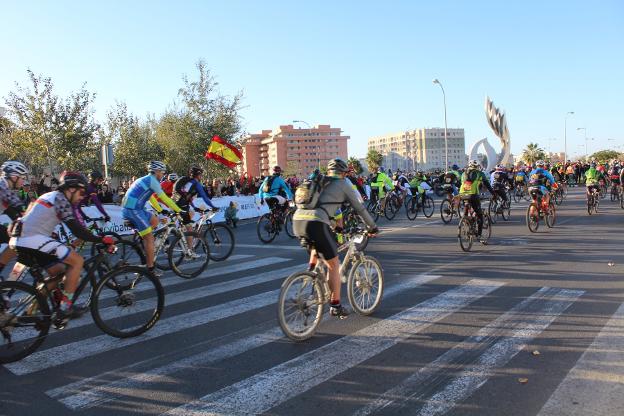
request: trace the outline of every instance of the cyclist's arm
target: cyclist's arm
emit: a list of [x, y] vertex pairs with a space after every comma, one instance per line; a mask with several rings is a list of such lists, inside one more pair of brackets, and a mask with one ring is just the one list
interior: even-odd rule
[[281, 188], [284, 189], [288, 200], [292, 200], [293, 198], [292, 192], [291, 191], [289, 187], [286, 183], [282, 178], [278, 178], [276, 179], [280, 181], [278, 184], [279, 185], [278, 190]]
[[26, 209], [27, 206], [24, 201], [21, 200], [16, 192], [11, 191], [9, 188], [5, 190], [0, 190], [0, 201], [5, 201], [7, 206], [4, 213], [12, 219], [10, 220], [14, 220], [20, 217]]
[[63, 223], [65, 223], [72, 233], [80, 240], [97, 243], [102, 243], [102, 238], [93, 234], [81, 224], [75, 216], [70, 203], [65, 199], [57, 198], [54, 205], [57, 216]]
[[[155, 196], [159, 198], [164, 204], [172, 210], [177, 213], [182, 211], [174, 201], [169, 197], [166, 194], [162, 189], [159, 183], [154, 176], [151, 177], [150, 186], [151, 190], [154, 192]], [[150, 203], [158, 212], [162, 212], [162, 207], [159, 211], [154, 205], [154, 203], [159, 204], [155, 201], [154, 194], [150, 198]]]
[[494, 194], [494, 190], [492, 186], [488, 180], [487, 181], [487, 177], [482, 171], [481, 174], [482, 174], [484, 179], [482, 182], [486, 187], [491, 194]]
[[265, 197], [266, 193], [265, 195], [264, 191], [263, 191], [265, 183], [267, 182], [269, 177], [268, 177], [264, 179], [259, 188], [258, 193], [258, 198], [262, 201]]
[[191, 186], [195, 186], [196, 191], [197, 190], [198, 194], [208, 206], [212, 208], [216, 208], [216, 206], [212, 203], [210, 199], [205, 192], [205, 191], [202, 185], [195, 179], [194, 178], [191, 182]]
[[341, 180], [341, 186], [343, 186], [343, 190], [348, 203], [352, 206], [355, 211], [359, 214], [370, 229], [373, 229], [377, 227], [375, 222], [368, 212], [363, 204], [359, 200], [352, 188], [345, 182]]
[[[97, 194], [97, 190], [93, 187], [89, 186], [87, 190], [89, 193], [85, 197], [80, 203], [80, 207], [84, 206], [90, 201], [94, 203], [99, 212], [105, 217], [109, 217], [104, 208]], [[79, 208], [80, 213], [85, 217], [88, 217], [81, 208]]]

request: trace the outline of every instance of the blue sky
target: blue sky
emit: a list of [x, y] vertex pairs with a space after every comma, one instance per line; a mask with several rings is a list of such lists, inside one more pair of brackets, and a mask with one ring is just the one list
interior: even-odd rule
[[412, 128], [444, 126], [442, 93], [431, 80], [438, 77], [446, 89], [449, 127], [465, 127], [467, 147], [486, 135], [498, 150], [499, 146], [485, 120], [483, 99], [487, 93], [507, 113], [513, 153], [517, 153], [530, 141], [536, 141], [547, 150], [563, 151], [564, 116], [568, 110], [576, 113], [568, 119], [568, 154], [584, 153], [583, 132], [575, 129], [586, 126], [590, 151], [624, 145], [623, 123], [624, 97], [624, 1], [526, 1], [522, 2], [462, 1], [310, 1], [186, 1], [79, 2], [61, 1], [2, 2], [1, 32], [3, 57], [0, 67], [0, 96], [4, 98], [16, 82], [26, 82], [26, 68], [53, 78], [59, 95], [79, 88], [83, 81], [96, 95], [96, 116], [103, 121], [106, 110], [117, 100], [125, 101], [134, 114], [161, 113], [174, 101], [183, 73], [193, 75], [195, 62], [202, 57], [218, 81], [224, 95], [244, 91], [244, 123], [247, 131], [255, 132], [299, 119], [315, 124], [333, 124], [351, 136], [350, 155], [364, 156], [368, 137]]

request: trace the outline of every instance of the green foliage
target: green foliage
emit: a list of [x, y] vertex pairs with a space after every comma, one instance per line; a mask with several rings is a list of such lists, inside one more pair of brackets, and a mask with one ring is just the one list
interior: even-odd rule
[[363, 168], [361, 162], [355, 157], [350, 157], [347, 161], [348, 164], [354, 168], [356, 174], [359, 175], [363, 172]]
[[294, 161], [288, 161], [286, 166], [283, 172], [283, 177], [297, 176], [301, 175], [301, 170], [299, 167], [298, 163]]
[[366, 160], [368, 167], [369, 171], [374, 172], [378, 167], [382, 165], [383, 159], [383, 155], [381, 155], [378, 151], [373, 149], [369, 149], [366, 156]]
[[529, 143], [525, 149], [524, 149], [521, 157], [523, 161], [527, 164], [533, 165], [537, 160], [545, 159], [546, 155], [543, 149], [539, 147], [538, 143]]
[[596, 152], [590, 156], [590, 159], [595, 160], [599, 162], [605, 162], [610, 161], [614, 159], [618, 159], [620, 157], [620, 153], [616, 151], [612, 150], [603, 150]]

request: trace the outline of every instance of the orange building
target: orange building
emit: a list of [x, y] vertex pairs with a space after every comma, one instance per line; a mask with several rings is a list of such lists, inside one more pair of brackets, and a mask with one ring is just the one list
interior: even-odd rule
[[276, 131], [264, 130], [260, 133], [249, 135], [242, 147], [243, 161], [240, 170], [252, 176], [261, 176], [271, 174], [273, 166], [280, 165], [286, 174], [295, 174], [299, 176], [306, 176], [319, 166], [325, 166], [328, 160], [339, 157], [346, 160], [348, 156], [348, 142], [349, 136], [343, 136], [340, 128], [333, 128], [329, 125], [319, 125], [313, 128], [295, 128], [291, 125], [281, 125]]

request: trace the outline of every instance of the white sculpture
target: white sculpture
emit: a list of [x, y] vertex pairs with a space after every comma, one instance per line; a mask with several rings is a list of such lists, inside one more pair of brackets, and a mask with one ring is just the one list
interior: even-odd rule
[[495, 107], [490, 98], [486, 96], [485, 103], [485, 107], [486, 117], [489, 125], [501, 142], [502, 148], [501, 153], [497, 154], [493, 147], [489, 143], [487, 138], [482, 139], [473, 144], [470, 154], [470, 160], [477, 160], [477, 150], [482, 143], [487, 157], [488, 164], [485, 171], [490, 171], [494, 169], [496, 165], [500, 164], [505, 165], [509, 162], [510, 154], [510, 137], [507, 125], [505, 114]]

